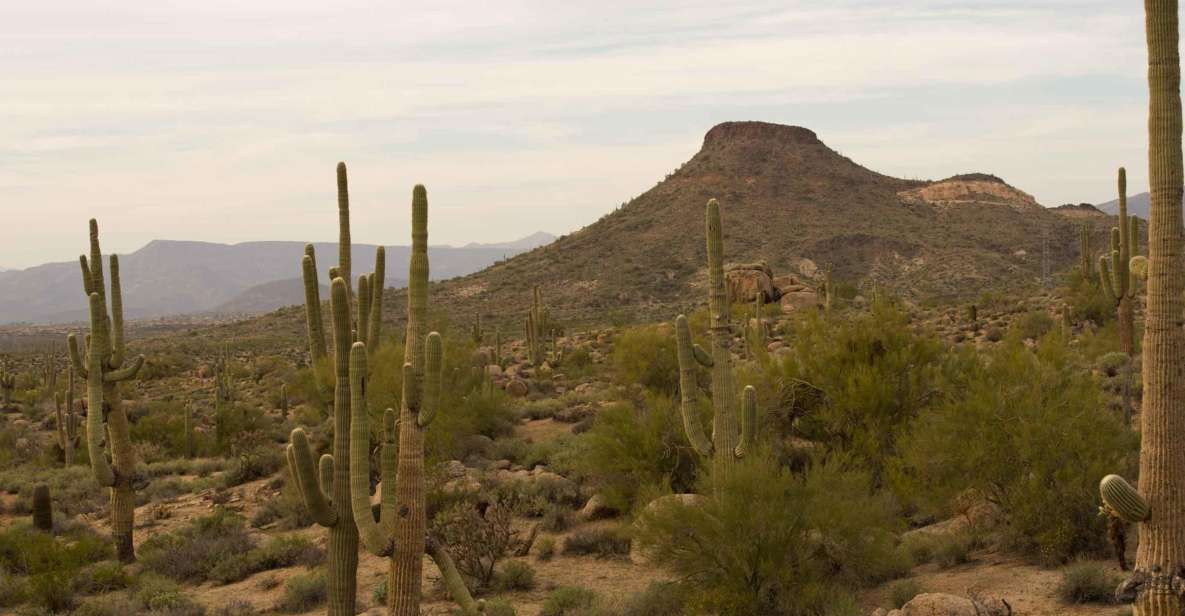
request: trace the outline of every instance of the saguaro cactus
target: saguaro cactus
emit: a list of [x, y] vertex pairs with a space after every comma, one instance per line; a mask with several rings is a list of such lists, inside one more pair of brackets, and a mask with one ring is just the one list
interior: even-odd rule
[[53, 520], [52, 501], [49, 487], [45, 484], [39, 484], [34, 487], [32, 498], [32, 519], [34, 527], [42, 531], [49, 532], [53, 532]]
[[335, 375], [333, 453], [320, 457], [319, 470], [314, 468], [313, 455], [304, 432], [301, 428], [293, 429], [286, 452], [291, 475], [299, 487], [305, 504], [316, 523], [328, 529], [328, 616], [353, 616], [355, 612], [358, 535], [351, 506], [349, 485], [350, 475], [349, 445], [350, 413], [349, 351], [351, 343], [349, 297], [345, 279], [337, 278], [331, 285], [330, 309], [332, 313]]
[[1090, 246], [1090, 229], [1088, 224], [1084, 223], [1080, 225], [1079, 249], [1080, 255], [1080, 273], [1086, 281], [1094, 281], [1094, 275]]
[[321, 312], [320, 288], [316, 268], [315, 249], [312, 244], [306, 244], [304, 257], [302, 259], [302, 275], [305, 293], [306, 325], [311, 360], [315, 364], [326, 359], [327, 352]]
[[58, 442], [63, 452], [65, 467], [72, 466], [74, 461], [74, 452], [78, 436], [77, 432], [79, 423], [79, 417], [74, 408], [74, 369], [72, 364], [67, 366], [67, 381], [65, 389], [57, 394], [55, 398], [56, 429]]
[[[84, 254], [80, 259], [84, 291], [89, 298], [90, 336], [85, 363], [79, 349], [77, 337], [73, 334], [68, 335], [68, 345], [74, 369], [87, 383], [88, 416], [87, 421], [87, 442], [91, 467], [98, 483], [111, 489], [111, 528], [118, 558], [122, 562], [134, 562], [133, 526], [135, 501], [132, 486], [135, 470], [135, 458], [130, 437], [128, 419], [123, 408], [119, 383], [136, 377], [143, 363], [143, 356], [138, 356], [125, 366], [126, 353], [121, 289], [118, 256], [110, 255], [110, 315], [108, 311], [97, 223], [93, 218], [90, 222], [90, 260]], [[110, 449], [110, 462], [106, 450]]]
[[481, 345], [484, 339], [484, 333], [482, 328], [481, 313], [475, 313], [474, 320], [471, 326], [471, 336], [474, 342], [477, 346]]
[[542, 294], [539, 287], [535, 286], [533, 292], [533, 303], [526, 320], [526, 324], [529, 362], [533, 365], [537, 366], [542, 364], [544, 360], [543, 353], [543, 340], [549, 326], [547, 309], [543, 307]]
[[[731, 350], [733, 331], [730, 322], [730, 305], [724, 276], [721, 220], [718, 202], [712, 198], [706, 207], [706, 229], [709, 281], [709, 326], [710, 352], [693, 343], [687, 319], [683, 314], [675, 319], [680, 374], [681, 408], [686, 436], [697, 453], [711, 458], [715, 477], [727, 477], [738, 458], [742, 458], [753, 443], [756, 420], [755, 390], [750, 386], [745, 388], [739, 430], [736, 406], [737, 398], [733, 383]], [[705, 436], [696, 410], [697, 384], [696, 365], [711, 369], [712, 390], [713, 426], [711, 441]]]
[[1185, 230], [1181, 206], [1183, 188], [1178, 7], [1177, 0], [1145, 0], [1149, 96], [1149, 174], [1151, 198], [1148, 255], [1147, 312], [1143, 346], [1143, 401], [1138, 500], [1113, 479], [1101, 485], [1104, 502], [1119, 514], [1140, 524], [1134, 575], [1120, 587], [1120, 594], [1133, 599], [1135, 616], [1179, 616], [1184, 613], [1185, 565], [1185, 440], [1185, 379], [1180, 377], [1185, 350], [1185, 331], [1179, 322], [1185, 309], [1185, 261], [1183, 253]]
[[1119, 226], [1111, 229], [1111, 252], [1099, 257], [1100, 278], [1105, 294], [1116, 305], [1121, 346], [1122, 351], [1130, 356], [1133, 352], [1134, 320], [1133, 300], [1135, 296], [1136, 280], [1131, 274], [1130, 263], [1135, 253], [1138, 237], [1138, 218], [1127, 215], [1126, 190], [1126, 170], [1121, 167], [1118, 171], [1119, 209]]
[[5, 406], [11, 405], [12, 395], [15, 389], [16, 380], [14, 374], [0, 369], [0, 395]]
[[289, 405], [287, 385], [283, 383], [280, 388], [279, 397], [279, 409], [283, 418], [287, 418], [289, 413]]
[[[384, 488], [379, 520], [375, 520], [370, 504], [369, 432], [365, 392], [368, 372], [366, 343], [357, 341], [351, 350], [348, 364], [350, 401], [338, 399], [337, 435], [347, 435], [349, 450], [349, 484], [335, 476], [335, 503], [338, 488], [343, 486], [352, 502], [353, 521], [367, 550], [377, 555], [391, 557], [388, 584], [388, 602], [392, 615], [418, 615], [421, 592], [422, 558], [426, 552], [435, 559], [454, 598], [468, 614], [480, 611], [481, 604], [474, 602], [446, 551], [436, 543], [427, 540], [426, 509], [424, 478], [424, 431], [436, 414], [440, 398], [442, 354], [439, 333], [426, 334], [428, 276], [427, 235], [427, 197], [423, 185], [413, 189], [412, 212], [412, 244], [408, 293], [408, 320], [406, 333], [402, 400], [398, 425], [398, 450], [395, 445], [396, 421], [394, 411], [388, 409], [385, 415], [384, 443], [380, 462]], [[338, 348], [336, 364], [340, 372], [346, 354]], [[344, 288], [335, 282], [334, 299], [345, 296]], [[342, 415], [349, 424], [349, 432], [341, 427]]]

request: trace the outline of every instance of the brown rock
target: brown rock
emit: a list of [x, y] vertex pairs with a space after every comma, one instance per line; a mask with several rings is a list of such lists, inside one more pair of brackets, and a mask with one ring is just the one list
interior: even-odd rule
[[985, 603], [958, 596], [940, 593], [923, 593], [913, 598], [900, 609], [900, 616], [1011, 616], [1011, 610], [1007, 603], [998, 599], [990, 600]]
[[732, 269], [726, 273], [726, 283], [731, 302], [752, 303], [760, 293], [765, 301], [770, 302], [777, 300], [778, 293], [773, 284], [771, 276], [761, 269]]
[[783, 313], [791, 313], [800, 310], [814, 308], [819, 305], [819, 296], [813, 291], [805, 290], [791, 292], [786, 294], [781, 297], [781, 309]]
[[526, 397], [529, 393], [529, 386], [523, 379], [513, 378], [508, 380], [505, 386], [505, 391], [510, 395], [514, 397]]

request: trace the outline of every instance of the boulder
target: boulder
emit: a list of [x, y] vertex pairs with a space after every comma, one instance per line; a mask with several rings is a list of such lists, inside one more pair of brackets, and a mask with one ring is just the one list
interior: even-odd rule
[[1000, 599], [993, 599], [982, 602], [963, 597], [941, 593], [923, 593], [915, 597], [903, 606], [899, 611], [900, 616], [1011, 616], [1011, 607], [1004, 601]]
[[578, 515], [579, 519], [585, 521], [589, 521], [606, 518], [613, 517], [620, 513], [616, 508], [609, 505], [601, 494], [596, 494], [589, 499], [581, 510]]
[[772, 277], [768, 272], [768, 267], [763, 268], [741, 269], [741, 266], [734, 266], [726, 272], [726, 284], [731, 302], [748, 303], [753, 302], [760, 293], [766, 302], [777, 301], [778, 293], [773, 284]]
[[818, 294], [810, 290], [804, 290], [800, 291], [794, 291], [787, 293], [782, 296], [780, 301], [782, 313], [790, 313], [801, 310], [814, 308], [819, 305], [819, 298]]
[[529, 387], [525, 380], [517, 378], [511, 378], [505, 385], [505, 391], [513, 397], [526, 397], [529, 393]]

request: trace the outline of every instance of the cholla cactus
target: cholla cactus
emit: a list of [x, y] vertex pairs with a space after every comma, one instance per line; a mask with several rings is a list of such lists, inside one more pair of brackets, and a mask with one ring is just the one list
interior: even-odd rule
[[1136, 252], [1138, 241], [1139, 218], [1127, 215], [1126, 180], [1125, 168], [1118, 169], [1119, 211], [1119, 226], [1111, 229], [1111, 250], [1109, 254], [1101, 255], [1099, 259], [1099, 274], [1103, 289], [1108, 299], [1116, 305], [1120, 337], [1121, 349], [1130, 356], [1133, 352], [1134, 342], [1134, 309], [1133, 302], [1137, 285], [1135, 277], [1131, 274], [1130, 263]]
[[447, 552], [441, 546], [427, 540], [427, 528], [424, 469], [424, 431], [437, 414], [441, 397], [442, 347], [440, 334], [434, 332], [425, 334], [428, 302], [427, 211], [426, 190], [417, 185], [413, 191], [412, 214], [412, 246], [408, 292], [408, 318], [405, 342], [402, 401], [398, 421], [394, 410], [388, 408], [385, 414], [380, 469], [383, 487], [379, 520], [375, 520], [370, 504], [370, 431], [366, 409], [367, 352], [364, 342], [355, 343], [351, 351], [349, 367], [351, 400], [350, 453], [350, 493], [354, 518], [364, 547], [374, 555], [391, 557], [388, 585], [388, 604], [392, 615], [418, 615], [421, 592], [422, 558], [426, 551], [435, 559], [454, 598], [466, 613], [476, 613], [482, 606], [473, 600]]
[[88, 416], [87, 431], [88, 452], [93, 472], [100, 486], [111, 488], [111, 525], [118, 558], [122, 562], [131, 562], [135, 560], [133, 538], [135, 500], [131, 484], [135, 476], [135, 457], [130, 437], [128, 419], [124, 410], [119, 386], [121, 382], [135, 378], [143, 363], [143, 356], [138, 356], [125, 366], [126, 353], [121, 289], [118, 256], [110, 255], [110, 315], [108, 309], [97, 223], [93, 218], [90, 222], [90, 259], [80, 256], [84, 292], [89, 298], [90, 335], [85, 362], [80, 352], [77, 338], [73, 333], [68, 336], [68, 345], [74, 369], [87, 383]]
[[74, 462], [74, 452], [78, 442], [78, 428], [80, 421], [79, 415], [75, 411], [74, 386], [74, 369], [72, 364], [67, 366], [67, 381], [65, 389], [55, 395], [56, 432], [59, 446], [63, 452], [64, 462], [66, 467], [72, 466]]
[[[733, 382], [731, 348], [733, 336], [728, 295], [724, 279], [721, 219], [718, 202], [714, 199], [708, 202], [706, 213], [706, 228], [709, 280], [710, 352], [693, 343], [687, 318], [680, 314], [675, 321], [680, 375], [681, 409], [686, 436], [697, 453], [711, 458], [716, 478], [727, 476], [739, 458], [743, 457], [753, 444], [756, 424], [755, 390], [750, 386], [744, 390], [739, 429], [737, 423], [737, 398]], [[711, 369], [712, 383], [713, 431], [711, 441], [705, 436], [696, 410], [697, 380], [697, 365]]]

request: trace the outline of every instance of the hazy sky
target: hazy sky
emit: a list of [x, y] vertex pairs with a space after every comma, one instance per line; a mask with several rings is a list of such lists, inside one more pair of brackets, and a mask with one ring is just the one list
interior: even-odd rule
[[220, 241], [336, 239], [334, 164], [344, 159], [350, 167], [355, 242], [407, 243], [410, 190], [419, 181], [429, 187], [431, 243], [509, 240], [540, 229], [560, 234], [578, 228], [645, 190], [693, 154], [710, 126], [725, 120], [756, 119], [812, 127], [827, 144], [875, 170], [897, 176], [935, 179], [966, 171], [993, 172], [1048, 204], [1113, 199], [1115, 166], [1127, 165], [1132, 192], [1146, 190], [1145, 62], [1141, 3], [1108, 0], [976, 1], [584, 1], [435, 2], [259, 0], [43, 0], [0, 5], [0, 268], [74, 259], [86, 246], [86, 218], [99, 217], [106, 250], [131, 251], [156, 238]]

